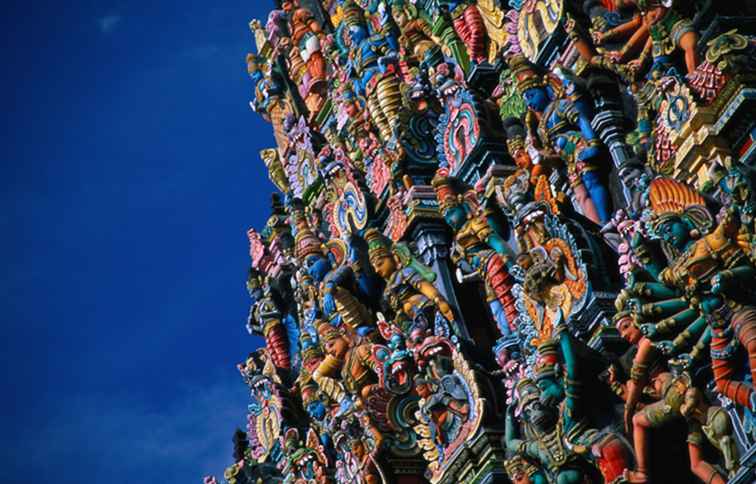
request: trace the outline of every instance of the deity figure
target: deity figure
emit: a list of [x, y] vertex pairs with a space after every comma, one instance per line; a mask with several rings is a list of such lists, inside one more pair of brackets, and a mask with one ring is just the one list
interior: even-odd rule
[[366, 97], [372, 120], [379, 129], [384, 142], [396, 141], [399, 135], [400, 121], [399, 111], [402, 103], [398, 73], [396, 44], [391, 37], [381, 32], [370, 35], [361, 10], [352, 0], [346, 0], [343, 5], [344, 16], [343, 25], [340, 29], [340, 39], [349, 52], [348, 69], [355, 76], [354, 89], [357, 95]]
[[398, 41], [400, 48], [400, 56], [407, 63], [413, 66], [434, 67], [444, 60], [440, 45], [435, 41], [431, 27], [417, 15], [417, 9], [404, 0], [398, 0], [391, 3], [391, 13], [394, 20], [401, 32]]
[[452, 251], [453, 257], [464, 264], [468, 272], [478, 273], [485, 283], [486, 298], [491, 311], [503, 336], [509, 336], [514, 329], [514, 320], [517, 315], [514, 296], [511, 291], [515, 281], [508, 271], [513, 254], [503, 236], [502, 218], [497, 216], [491, 208], [480, 207], [472, 190], [463, 190], [458, 181], [448, 177], [448, 170], [440, 169], [432, 180], [441, 213], [454, 232], [454, 244]]
[[[551, 171], [551, 167], [547, 164], [552, 160], [541, 160], [539, 152], [532, 148], [527, 137], [526, 128], [520, 119], [513, 117], [504, 118], [503, 124], [507, 135], [507, 150], [518, 168], [522, 170], [528, 170], [530, 185], [535, 186], [540, 176], [547, 176]], [[535, 157], [530, 154], [532, 150]]]
[[394, 314], [393, 321], [406, 335], [414, 321], [421, 317], [429, 321], [435, 321], [437, 312], [449, 322], [454, 321], [455, 317], [451, 307], [432, 282], [436, 275], [412, 256], [407, 246], [400, 243], [392, 246], [377, 229], [370, 229], [364, 234], [369, 246], [369, 254], [370, 262], [377, 274], [386, 281], [384, 298]]
[[689, 298], [695, 298], [712, 331], [711, 349], [712, 367], [717, 390], [735, 402], [756, 411], [756, 392], [753, 387], [734, 379], [740, 365], [736, 358], [736, 351], [739, 345], [747, 351], [752, 377], [756, 377], [756, 307], [753, 303], [756, 297], [750, 284], [756, 276], [756, 270], [746, 251], [751, 248], [740, 239], [739, 219], [735, 211], [729, 210], [724, 213], [719, 224], [715, 227], [702, 197], [689, 187], [669, 179], [659, 179], [652, 183], [649, 191], [650, 213], [648, 224], [652, 234], [661, 240], [671, 257], [669, 264], [658, 276], [660, 282], [683, 291]]
[[[274, 276], [269, 273], [273, 267], [273, 258], [266, 242], [259, 233], [251, 229], [248, 233], [252, 262], [247, 281], [247, 289], [252, 300], [246, 327], [250, 333], [256, 333], [263, 336], [271, 358], [277, 367], [288, 370], [292, 365], [292, 355], [296, 358], [297, 349], [298, 325], [296, 315], [296, 305], [290, 298], [292, 290], [285, 275]], [[274, 240], [279, 240], [283, 234], [274, 233]]]
[[[634, 72], [640, 71], [648, 58], [652, 57], [655, 64], [670, 64], [669, 58], [678, 48], [684, 52], [686, 65], [688, 73], [692, 73], [699, 63], [696, 47], [699, 38], [690, 19], [686, 18], [676, 9], [673, 1], [657, 0], [614, 0], [614, 5], [617, 9], [635, 5], [639, 12], [629, 21], [605, 32], [599, 31], [593, 32], [593, 40], [598, 45], [611, 41], [629, 37], [621, 50], [609, 53], [610, 58], [616, 63], [625, 63], [629, 61], [628, 66]], [[637, 52], [639, 48], [643, 49], [637, 57], [631, 59], [630, 55]]]
[[299, 55], [306, 71], [301, 74], [300, 90], [311, 112], [317, 112], [324, 99], [327, 83], [326, 77], [327, 75], [325, 58], [322, 52], [321, 39], [324, 35], [322, 28], [311, 12], [306, 8], [294, 6], [293, 2], [286, 1], [283, 9], [289, 17], [292, 48], [294, 55]]
[[[510, 406], [506, 419], [505, 445], [509, 451], [533, 460], [541, 465], [554, 481], [561, 484], [589, 482], [597, 482], [600, 471], [607, 483], [622, 475], [617, 469], [621, 469], [631, 461], [629, 450], [618, 437], [612, 434], [602, 435], [588, 423], [585, 407], [586, 402], [572, 339], [562, 323], [558, 329], [556, 337], [565, 373], [562, 379], [563, 391], [555, 393], [550, 387], [558, 384], [556, 379], [549, 378], [549, 384], [542, 390], [533, 380], [526, 378], [520, 380], [517, 385], [517, 406]], [[526, 423], [529, 437], [518, 439], [514, 419], [515, 415], [520, 416]]]
[[711, 464], [705, 460], [703, 445], [706, 439], [725, 454], [726, 464], [731, 472], [735, 470], [735, 458], [737, 451], [732, 438], [732, 431], [728, 415], [721, 408], [708, 405], [703, 398], [702, 392], [692, 385], [690, 376], [686, 373], [676, 376], [666, 372], [658, 375], [654, 381], [653, 394], [657, 395], [660, 400], [644, 407], [633, 418], [633, 439], [636, 457], [636, 469], [625, 471], [625, 479], [631, 484], [644, 484], [649, 482], [648, 463], [649, 457], [648, 429], [658, 428], [677, 419], [688, 418], [689, 425], [688, 434], [688, 448], [692, 471], [702, 482], [716, 484], [726, 484], [726, 478]]
[[[248, 321], [248, 327], [250, 331], [263, 335], [272, 359], [278, 368], [288, 369], [291, 367], [288, 336], [283, 322], [284, 314], [280, 309], [281, 305], [281, 297], [271, 285], [268, 280], [264, 286], [262, 296], [251, 312]], [[254, 287], [255, 283], [254, 278], [249, 285]]]
[[568, 82], [567, 85], [550, 77], [545, 78], [537, 73], [535, 66], [522, 56], [517, 55], [510, 59], [510, 66], [517, 84], [517, 88], [524, 98], [528, 108], [527, 127], [532, 133], [534, 142], [544, 160], [553, 160], [556, 156], [567, 165], [567, 172], [583, 214], [597, 223], [606, 224], [610, 218], [610, 200], [608, 192], [601, 179], [599, 171], [604, 157], [601, 150], [601, 142], [591, 126], [591, 114], [589, 106], [577, 87]]
[[313, 378], [318, 384], [323, 392], [329, 396], [334, 402], [340, 404], [342, 412], [347, 410], [353, 406], [359, 409], [363, 407], [378, 383], [377, 374], [375, 367], [377, 363], [372, 357], [372, 342], [355, 335], [350, 335], [345, 331], [341, 331], [324, 322], [318, 329], [319, 337], [325, 358], [313, 374]]

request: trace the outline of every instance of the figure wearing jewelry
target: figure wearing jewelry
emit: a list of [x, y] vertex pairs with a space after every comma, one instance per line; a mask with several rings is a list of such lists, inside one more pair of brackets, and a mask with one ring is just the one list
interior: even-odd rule
[[610, 196], [602, 181], [598, 170], [603, 161], [601, 142], [591, 126], [591, 112], [584, 98], [572, 81], [561, 82], [551, 77], [545, 77], [537, 72], [536, 66], [522, 56], [513, 56], [509, 61], [518, 90], [524, 98], [528, 109], [526, 124], [544, 162], [559, 157], [566, 165], [568, 177], [576, 194], [580, 211], [596, 223], [605, 224], [610, 220]]
[[401, 32], [398, 39], [401, 56], [412, 66], [434, 67], [445, 60], [440, 46], [434, 39], [431, 27], [422, 19], [418, 17], [416, 7], [408, 5], [408, 1], [402, 0], [392, 1], [391, 14]]
[[[691, 302], [695, 303], [707, 320], [712, 332], [711, 349], [712, 367], [717, 390], [735, 402], [756, 412], [756, 308], [753, 281], [756, 277], [756, 269], [745, 251], [748, 247], [743, 245], [739, 235], [739, 217], [735, 211], [727, 211], [716, 228], [702, 197], [691, 188], [669, 179], [659, 179], [652, 183], [649, 191], [650, 209], [649, 229], [664, 245], [672, 258], [668, 266], [659, 275], [660, 281], [684, 292]], [[746, 350], [754, 383], [750, 385], [734, 379], [742, 363], [736, 358], [739, 344]]]
[[348, 0], [343, 3], [344, 17], [344, 25], [340, 33], [342, 41], [348, 50], [348, 66], [355, 78], [354, 85], [356, 94], [367, 98], [369, 111], [373, 121], [379, 129], [384, 142], [396, 141], [400, 125], [399, 113], [402, 103], [400, 88], [400, 80], [396, 63], [398, 56], [396, 40], [382, 32], [370, 34], [364, 19], [362, 10], [352, 0]]
[[[602, 456], [601, 447], [605, 445], [614, 445], [611, 439], [600, 439], [598, 431], [590, 427], [582, 410], [584, 404], [582, 392], [582, 385], [578, 375], [577, 363], [569, 333], [561, 328], [556, 338], [565, 367], [563, 400], [559, 403], [550, 398], [544, 398], [544, 393], [531, 379], [521, 379], [517, 385], [517, 405], [514, 411], [509, 411], [506, 418], [505, 444], [509, 451], [533, 459], [540, 464], [551, 477], [551, 482], [562, 484], [576, 484], [586, 482], [595, 482], [600, 479], [596, 455]], [[526, 422], [532, 438], [525, 440], [517, 437], [514, 419], [516, 413]]]
[[378, 380], [377, 375], [376, 362], [372, 357], [372, 343], [368, 340], [333, 327], [327, 323], [322, 323], [318, 328], [319, 340], [325, 357], [312, 375], [313, 380], [317, 383], [321, 391], [329, 397], [333, 403], [339, 406], [341, 414], [352, 409], [361, 409], [370, 395], [377, 387]]
[[408, 247], [403, 244], [392, 245], [377, 229], [370, 229], [364, 234], [369, 246], [369, 255], [371, 264], [375, 270], [386, 282], [383, 298], [394, 314], [393, 320], [406, 336], [416, 319], [434, 322], [437, 312], [451, 323], [455, 318], [451, 307], [432, 282], [436, 275], [428, 268], [412, 257]]
[[[629, 21], [606, 32], [593, 32], [593, 40], [598, 45], [614, 40], [629, 37], [621, 50], [609, 53], [610, 58], [617, 63], [627, 63], [632, 71], [639, 72], [648, 58], [652, 57], [655, 63], [669, 63], [668, 59], [679, 47], [684, 53], [688, 73], [693, 72], [700, 63], [696, 49], [698, 36], [691, 21], [680, 14], [674, 7], [674, 3], [661, 0], [613, 0], [617, 8], [635, 5], [639, 12]], [[642, 50], [638, 56], [629, 60], [632, 53], [636, 53], [642, 45]]]
[[511, 250], [501, 234], [503, 228], [492, 209], [480, 207], [473, 191], [464, 189], [458, 180], [448, 177], [448, 170], [440, 169], [432, 180], [441, 213], [454, 232], [453, 257], [469, 272], [478, 273], [485, 283], [487, 303], [502, 335], [506, 337], [514, 330], [514, 320], [517, 315], [514, 296], [511, 291], [515, 283], [507, 268], [513, 255]]

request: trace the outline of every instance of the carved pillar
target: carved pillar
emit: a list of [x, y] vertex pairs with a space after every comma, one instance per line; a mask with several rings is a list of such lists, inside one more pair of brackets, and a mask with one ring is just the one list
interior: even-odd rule
[[625, 129], [627, 124], [621, 94], [616, 81], [607, 75], [599, 74], [593, 74], [589, 80], [588, 87], [593, 99], [595, 114], [591, 124], [603, 143], [607, 146], [615, 168], [621, 187], [622, 201], [624, 206], [630, 205], [631, 197], [628, 182], [642, 170], [642, 165], [625, 142]]
[[466, 328], [454, 289], [452, 274], [449, 268], [449, 249], [451, 242], [448, 233], [448, 228], [440, 221], [421, 221], [413, 227], [410, 238], [416, 242], [418, 255], [425, 264], [431, 267], [437, 276], [435, 284], [441, 293], [455, 310], [458, 321], [458, 333], [467, 339], [471, 338]]

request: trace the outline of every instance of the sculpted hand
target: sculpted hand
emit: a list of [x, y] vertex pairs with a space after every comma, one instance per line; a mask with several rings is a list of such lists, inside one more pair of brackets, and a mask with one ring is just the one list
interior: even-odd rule
[[717, 294], [721, 294], [726, 291], [729, 285], [731, 279], [729, 271], [722, 271], [712, 277], [710, 284], [712, 293]]
[[669, 361], [669, 364], [673, 366], [679, 366], [682, 370], [687, 371], [692, 367], [693, 363], [693, 359], [692, 355], [686, 353], [680, 355], [676, 358]]
[[654, 347], [660, 351], [666, 356], [671, 356], [674, 352], [674, 347], [671, 341], [662, 341], [654, 344]]
[[323, 298], [323, 309], [325, 314], [329, 315], [336, 311], [336, 307], [334, 298], [332, 292], [326, 292]]
[[658, 336], [658, 331], [655, 324], [651, 323], [646, 323], [641, 325], [640, 330], [644, 336], [648, 337], [649, 339], [653, 339]]

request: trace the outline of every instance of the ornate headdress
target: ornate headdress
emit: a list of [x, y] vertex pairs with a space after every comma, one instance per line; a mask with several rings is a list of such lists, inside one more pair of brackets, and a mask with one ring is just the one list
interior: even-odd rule
[[528, 89], [536, 87], [544, 87], [546, 83], [543, 76], [538, 71], [536, 66], [522, 55], [515, 55], [508, 60], [509, 65], [512, 73], [512, 76], [516, 84], [517, 91], [522, 94]]
[[448, 208], [460, 205], [463, 201], [467, 201], [472, 211], [478, 209], [478, 201], [475, 192], [466, 188], [458, 179], [449, 176], [449, 170], [445, 167], [439, 169], [431, 182], [436, 194], [437, 199], [439, 203], [439, 207], [442, 212]]
[[391, 246], [390, 242], [386, 238], [380, 231], [374, 228], [366, 230], [365, 238], [368, 243], [368, 250], [370, 262], [373, 263], [387, 257], [392, 257]]
[[693, 188], [670, 178], [657, 178], [650, 183], [647, 192], [647, 199], [650, 212], [647, 216], [650, 231], [654, 233], [661, 224], [672, 218], [683, 217], [702, 232], [708, 232], [714, 221], [706, 207], [704, 198]]
[[432, 179], [431, 183], [436, 193], [436, 197], [439, 203], [439, 207], [442, 212], [449, 207], [453, 207], [460, 204], [460, 200], [458, 195], [458, 191], [454, 185], [452, 179], [449, 178], [447, 168], [440, 168]]
[[323, 322], [318, 326], [317, 331], [322, 345], [339, 338], [342, 336], [341, 332], [336, 328], [330, 324]]
[[618, 330], [621, 322], [627, 319], [631, 320], [632, 324], [636, 325], [636, 319], [633, 314], [630, 310], [623, 310], [618, 312], [612, 317], [612, 321]]
[[343, 22], [347, 29], [353, 26], [364, 26], [363, 10], [352, 0], [345, 0], [341, 7]]
[[512, 117], [509, 117], [502, 122], [507, 135], [507, 140], [506, 142], [508, 151], [510, 156], [514, 156], [514, 153], [525, 148], [526, 133], [524, 125], [520, 119]]

